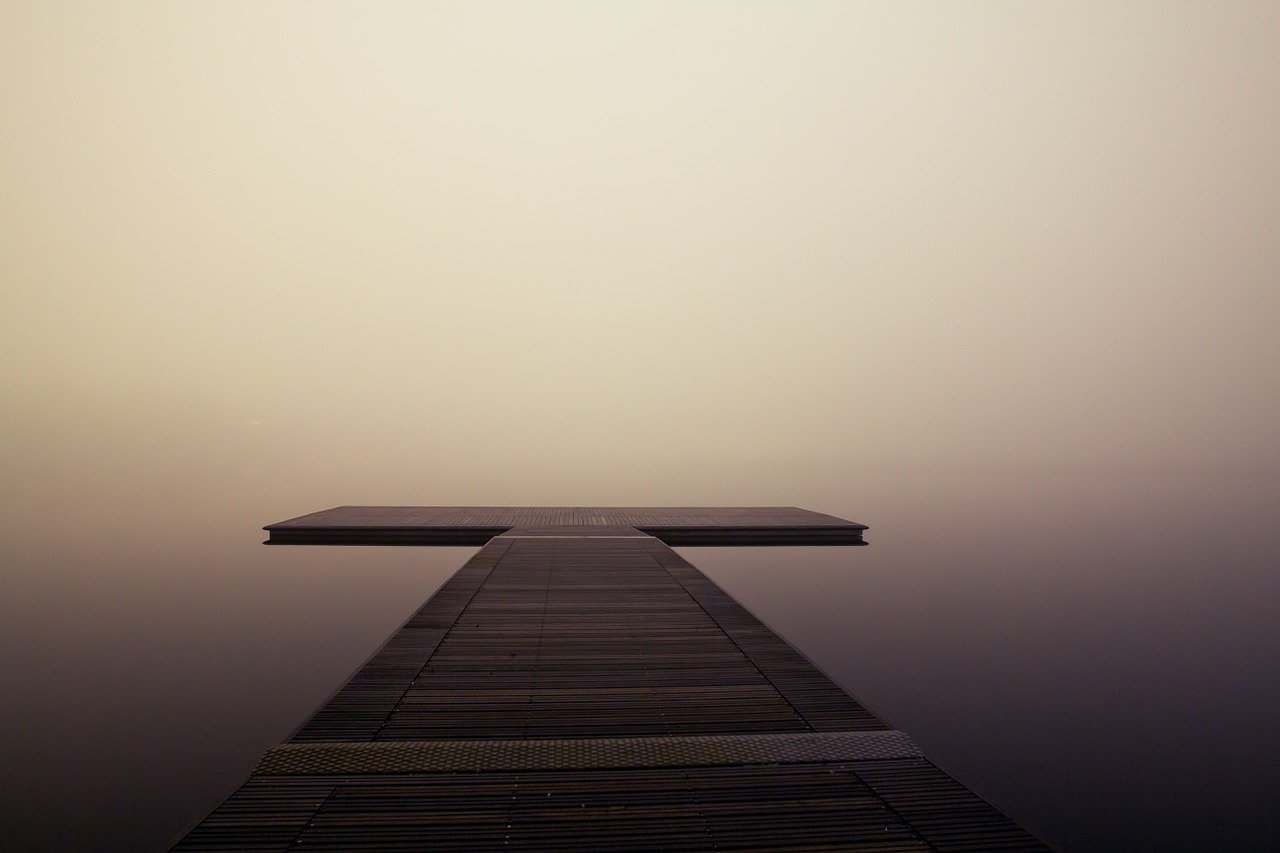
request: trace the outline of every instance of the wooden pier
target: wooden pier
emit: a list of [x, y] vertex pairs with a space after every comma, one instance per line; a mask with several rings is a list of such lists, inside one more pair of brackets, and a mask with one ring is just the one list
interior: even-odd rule
[[268, 526], [271, 543], [484, 545], [289, 741], [267, 753], [244, 784], [178, 843], [177, 849], [666, 849], [1043, 850], [1045, 845], [925, 759], [908, 736], [887, 726], [670, 548], [670, 544], [861, 544], [864, 526], [795, 508], [540, 508], [343, 507]]

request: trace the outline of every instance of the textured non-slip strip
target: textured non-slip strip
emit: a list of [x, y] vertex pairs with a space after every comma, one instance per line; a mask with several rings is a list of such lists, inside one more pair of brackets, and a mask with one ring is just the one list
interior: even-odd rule
[[921, 751], [906, 733], [894, 730], [844, 732], [812, 732], [684, 737], [435, 741], [314, 742], [285, 744], [269, 751], [253, 772], [258, 775], [328, 775], [433, 772], [492, 772], [538, 770], [560, 770], [889, 760], [921, 757]]

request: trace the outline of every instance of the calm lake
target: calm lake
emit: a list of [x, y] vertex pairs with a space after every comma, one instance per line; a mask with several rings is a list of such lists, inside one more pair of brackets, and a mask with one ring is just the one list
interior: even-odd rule
[[[684, 548], [681, 552], [877, 713], [916, 738], [930, 758], [1046, 839], [1068, 850], [1263, 849], [1280, 834], [1280, 652], [1274, 638], [1280, 619], [1280, 490], [1275, 477], [1253, 474], [1129, 471], [1090, 475], [1059, 472], [873, 471], [853, 488], [812, 472], [815, 489], [791, 502], [869, 524], [869, 547]], [[97, 471], [78, 501], [55, 481], [31, 491], [5, 529], [2, 666], [3, 846], [36, 849], [159, 850], [234, 789], [264, 751], [284, 739], [474, 551], [468, 548], [264, 547], [260, 525], [338, 503], [369, 501], [374, 485], [350, 500], [291, 493], [264, 474], [192, 461], [167, 495], [153, 477], [151, 493], [109, 494], [112, 472]], [[730, 482], [718, 503], [779, 504], [777, 491]], [[636, 503], [628, 494], [594, 495], [592, 503]], [[448, 496], [429, 494], [420, 503], [446, 503]]]

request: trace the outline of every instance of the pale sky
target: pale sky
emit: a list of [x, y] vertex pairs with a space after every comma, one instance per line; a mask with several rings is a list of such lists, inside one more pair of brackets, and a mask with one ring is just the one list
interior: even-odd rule
[[6, 490], [33, 508], [71, 491], [185, 490], [235, 466], [316, 492], [315, 505], [290, 505], [281, 517], [337, 503], [686, 502], [771, 503], [794, 495], [802, 475], [961, 465], [978, 468], [1278, 470], [1280, 462], [1280, 3], [236, 3], [6, 2], [0, 12], [0, 366]]

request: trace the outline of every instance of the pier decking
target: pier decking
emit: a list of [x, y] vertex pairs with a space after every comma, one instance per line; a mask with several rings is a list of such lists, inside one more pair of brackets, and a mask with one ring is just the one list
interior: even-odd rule
[[1046, 849], [1016, 824], [923, 758], [911, 738], [880, 721], [668, 546], [702, 537], [717, 544], [796, 540], [816, 533], [861, 542], [862, 525], [796, 509], [488, 508], [346, 508], [270, 525], [271, 542], [457, 541], [484, 536], [485, 545], [286, 743], [268, 752], [246, 782], [178, 844], [179, 849], [397, 848], [706, 849], [811, 847], [899, 851]]
[[513, 528], [571, 528], [580, 532], [613, 525], [633, 528], [673, 546], [728, 545], [863, 545], [862, 534], [867, 526], [796, 507], [433, 507], [343, 506], [266, 526], [271, 544], [450, 545], [480, 545]]

